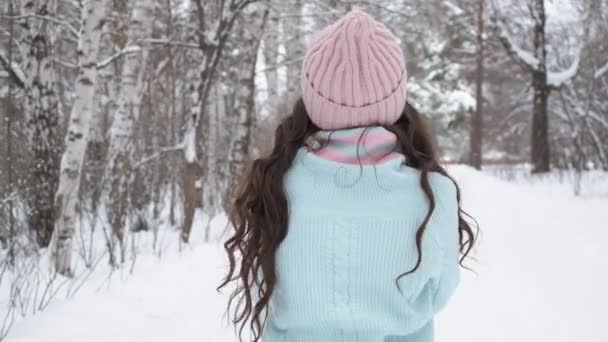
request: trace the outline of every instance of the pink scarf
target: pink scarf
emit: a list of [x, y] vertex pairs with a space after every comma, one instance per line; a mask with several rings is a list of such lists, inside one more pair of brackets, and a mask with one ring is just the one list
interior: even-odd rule
[[343, 163], [368, 165], [377, 164], [390, 159], [403, 156], [395, 134], [381, 126], [371, 126], [332, 130], [323, 130], [316, 133], [308, 144], [312, 149], [313, 153], [323, 158]]

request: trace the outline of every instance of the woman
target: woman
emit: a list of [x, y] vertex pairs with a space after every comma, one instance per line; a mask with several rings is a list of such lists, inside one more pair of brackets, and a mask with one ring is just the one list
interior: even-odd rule
[[472, 248], [475, 236], [459, 205], [459, 188], [438, 162], [431, 139], [419, 114], [406, 100], [406, 75], [405, 62], [397, 38], [385, 27], [357, 7], [319, 33], [304, 56], [301, 80], [303, 97], [295, 105], [293, 112], [277, 127], [273, 151], [268, 156], [255, 160], [242, 181], [229, 217], [234, 233], [225, 244], [230, 263], [230, 269], [220, 288], [234, 281], [238, 285], [227, 306], [238, 300], [234, 323], [240, 327], [239, 337], [248, 322], [254, 341], [273, 342], [427, 342], [433, 340], [433, 317], [447, 302], [459, 282], [459, 264]]

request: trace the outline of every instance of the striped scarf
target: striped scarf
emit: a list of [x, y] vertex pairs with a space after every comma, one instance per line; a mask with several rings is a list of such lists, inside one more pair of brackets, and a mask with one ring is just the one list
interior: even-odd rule
[[398, 143], [396, 135], [388, 130], [381, 126], [371, 126], [369, 127], [359, 127], [334, 130], [321, 130], [314, 135], [312, 140], [307, 143], [312, 148], [312, 152], [323, 158], [343, 163], [368, 165], [375, 164], [394, 158], [401, 157], [405, 157]]

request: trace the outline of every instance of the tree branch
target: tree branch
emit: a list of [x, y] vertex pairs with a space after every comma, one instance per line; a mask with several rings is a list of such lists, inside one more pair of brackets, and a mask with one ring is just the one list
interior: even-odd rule
[[190, 43], [185, 42], [173, 41], [169, 39], [144, 39], [143, 42], [150, 43], [150, 44], [167, 45], [196, 49], [200, 49], [200, 47], [198, 44]]
[[9, 61], [2, 51], [0, 51], [0, 64], [4, 70], [6, 70], [11, 78], [19, 88], [24, 89], [26, 83], [26, 79], [25, 75], [18, 65], [14, 63], [9, 63]]
[[498, 32], [498, 36], [499, 40], [510, 56], [519, 64], [523, 66], [532, 71], [538, 71], [540, 66], [539, 65], [539, 60], [530, 52], [519, 47], [513, 40], [504, 26], [500, 19], [495, 18], [494, 20], [496, 28]]
[[145, 157], [134, 164], [133, 168], [138, 168], [147, 163], [154, 160], [155, 159], [166, 153], [171, 152], [179, 151], [183, 150], [184, 146], [183, 142], [178, 144], [174, 146], [160, 148], [158, 151], [149, 156]]
[[6, 16], [3, 18], [19, 20], [20, 19], [35, 18], [49, 21], [64, 27], [77, 38], [80, 36], [79, 30], [67, 22], [51, 16], [42, 15], [34, 14], [29, 14], [25, 15], [15, 16], [9, 17], [11, 16]]
[[549, 86], [557, 89], [574, 77], [577, 74], [580, 62], [580, 50], [579, 50], [570, 66], [566, 69], [558, 72], [548, 72], [547, 77], [547, 83]]
[[141, 48], [138, 46], [127, 46], [127, 47], [102, 61], [97, 63], [97, 70], [102, 69], [109, 65], [110, 64], [116, 59], [124, 55], [141, 51]]

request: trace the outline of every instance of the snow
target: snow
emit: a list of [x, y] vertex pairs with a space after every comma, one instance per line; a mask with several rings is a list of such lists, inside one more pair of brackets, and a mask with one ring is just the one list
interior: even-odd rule
[[[476, 107], [476, 102], [475, 98], [468, 89], [465, 90], [456, 88], [450, 91], [445, 92], [444, 95], [445, 101], [438, 107], [437, 112], [444, 113], [454, 113], [460, 111], [465, 111], [474, 110]], [[461, 87], [465, 87], [464, 85], [460, 85]]]
[[193, 125], [190, 126], [184, 136], [184, 139], [182, 144], [184, 147], [184, 156], [187, 162], [192, 162], [196, 161], [196, 142], [195, 144], [196, 136], [196, 127]]
[[608, 71], [608, 60], [605, 65], [599, 69], [594, 73], [594, 78], [599, 78]]
[[539, 65], [539, 60], [534, 56], [532, 52], [525, 50], [517, 45], [514, 39], [509, 35], [508, 30], [504, 27], [503, 22], [497, 21], [497, 26], [499, 29], [499, 35], [502, 40], [506, 41], [508, 45], [508, 49], [514, 54], [516, 58], [524, 63], [534, 69], [538, 69]]
[[558, 72], [548, 72], [547, 77], [547, 81], [549, 85], [555, 87], [559, 87], [566, 82], [574, 77], [577, 73], [580, 62], [580, 49], [579, 49], [573, 61], [570, 66], [566, 69], [562, 71]]
[[[608, 341], [608, 330], [604, 326], [608, 311], [608, 250], [604, 247], [608, 241], [608, 174], [600, 172], [585, 174], [581, 196], [573, 196], [567, 175], [553, 174], [542, 177], [525, 175], [525, 170], [487, 170], [481, 173], [465, 166], [456, 165], [448, 167], [461, 186], [464, 208], [476, 217], [482, 228], [481, 243], [475, 255], [478, 261], [467, 263], [477, 274], [463, 270], [461, 285], [446, 310], [436, 320], [436, 341], [501, 342], [567, 342], [574, 341], [601, 342]], [[108, 275], [102, 271], [94, 273], [80, 291], [71, 300], [55, 299], [44, 312], [16, 321], [6, 341], [11, 342], [64, 342], [68, 341], [111, 342], [145, 341], [150, 342], [178, 341], [183, 342], [235, 342], [234, 333], [223, 316], [228, 292], [218, 294], [215, 289], [224, 273], [225, 261], [221, 245], [216, 242], [206, 243], [197, 240], [177, 252], [175, 246], [161, 258], [151, 255], [140, 255], [131, 276], [118, 272], [108, 281]], [[223, 216], [212, 223], [214, 236], [218, 238], [226, 223]], [[197, 218], [193, 233], [194, 238], [202, 236], [202, 218]]]
[[446, 0], [442, 2], [450, 11], [454, 16], [458, 16], [463, 14], [466, 12], [459, 7], [451, 2], [451, 1]]

